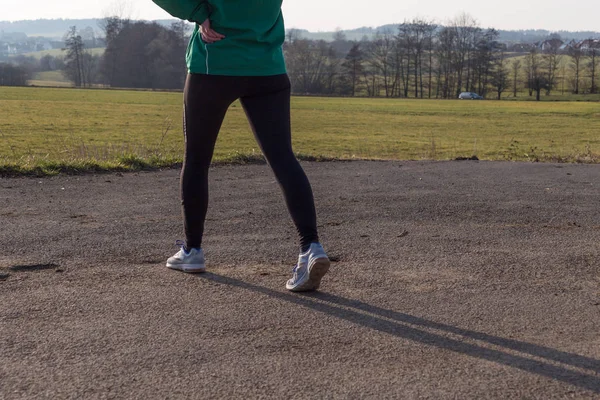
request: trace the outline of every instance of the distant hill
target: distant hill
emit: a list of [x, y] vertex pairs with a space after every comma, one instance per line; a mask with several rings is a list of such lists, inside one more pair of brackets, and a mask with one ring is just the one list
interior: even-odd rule
[[[38, 36], [61, 39], [71, 26], [77, 26], [80, 30], [90, 26], [100, 37], [102, 35], [99, 26], [100, 19], [39, 19], [37, 20], [27, 20], [10, 22], [6, 21], [0, 21], [0, 40], [9, 34], [24, 34], [28, 36]], [[576, 32], [562, 31], [554, 32], [546, 30], [518, 30], [514, 31], [500, 30], [500, 41], [516, 43], [530, 43], [539, 41], [546, 38], [552, 34], [558, 34], [564, 39], [584, 40], [591, 37], [600, 38], [600, 32]], [[393, 33], [397, 32], [398, 24], [390, 24], [377, 27], [362, 27], [342, 31], [348, 40], [371, 39], [379, 32], [389, 31]], [[331, 41], [336, 32], [310, 32], [304, 29], [298, 29], [302, 38]], [[174, 22], [174, 19], [157, 20], [157, 22], [167, 26]]]
[[[39, 36], [49, 38], [61, 39], [71, 26], [76, 26], [80, 30], [90, 26], [95, 31], [98, 36], [102, 35], [99, 23], [102, 19], [40, 19], [36, 20], [26, 20], [10, 22], [8, 21], [0, 21], [0, 40], [3, 34], [16, 33], [23, 33], [29, 36]], [[159, 24], [170, 25], [174, 20], [157, 20]]]
[[[563, 40], [569, 40], [573, 39], [578, 41], [590, 38], [600, 38], [600, 32], [586, 31], [570, 32], [572, 31], [560, 31], [556, 32], [547, 30], [498, 30], [499, 34], [499, 41], [510, 43], [532, 43], [541, 41], [548, 38], [552, 34], [559, 34]], [[342, 31], [348, 40], [360, 40], [365, 37], [371, 39], [378, 33], [382, 33], [387, 31], [394, 34], [398, 32], [399, 24], [390, 24], [377, 27], [362, 27], [354, 29]], [[318, 40], [321, 39], [329, 41], [333, 40], [334, 32], [319, 32], [315, 33], [302, 30], [301, 37]]]

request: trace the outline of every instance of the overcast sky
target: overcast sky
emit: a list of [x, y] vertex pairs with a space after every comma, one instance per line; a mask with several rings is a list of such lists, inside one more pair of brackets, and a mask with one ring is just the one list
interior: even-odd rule
[[[284, 0], [283, 10], [287, 28], [303, 28], [313, 31], [328, 31], [337, 28], [347, 29], [365, 26], [377, 26], [390, 23], [396, 23], [418, 16], [443, 22], [465, 11], [475, 18], [483, 28], [492, 27], [500, 29], [537, 29], [581, 31], [585, 30], [600, 31], [600, 0], [577, 0], [571, 3], [560, 0], [504, 0], [498, 1], [478, 0], [298, 0]], [[0, 0], [0, 20], [13, 20], [48, 18], [96, 18], [104, 16], [108, 10], [113, 10], [126, 3], [127, 15], [137, 19], [156, 19], [169, 18], [168, 14], [163, 11], [150, 0], [62, 0], [58, 1], [42, 0]]]

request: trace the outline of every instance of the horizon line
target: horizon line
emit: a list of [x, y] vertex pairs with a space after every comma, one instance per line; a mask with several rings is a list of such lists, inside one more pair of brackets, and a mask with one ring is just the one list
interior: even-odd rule
[[[286, 30], [295, 29], [302, 30], [311, 33], [323, 33], [351, 31], [362, 29], [370, 29], [375, 30], [385, 26], [394, 25], [401, 25], [403, 22], [397, 22], [374, 26], [367, 26], [367, 25], [346, 29], [336, 28], [332, 30], [322, 30], [312, 31], [305, 28], [294, 26], [286, 27]], [[496, 29], [500, 31], [514, 32], [523, 31], [546, 31], [550, 33], [568, 32], [572, 33], [585, 32], [600, 33], [600, 30], [574, 30], [562, 29], [556, 30], [544, 28], [530, 28], [508, 29], [504, 29], [492, 27], [491, 26], [483, 29]], [[30, 19], [8, 20], [0, 20], [0, 23], [15, 23], [24, 22], [47, 21], [89, 20], [101, 20], [107, 17], [83, 17], [79, 18], [44, 18]], [[169, 20], [180, 21], [176, 18], [157, 18], [153, 19], [137, 18], [132, 18], [129, 20], [138, 21], [148, 21], [152, 22], [157, 21], [171, 21]], [[445, 25], [440, 23], [439, 26], [443, 26]], [[431, 22], [436, 23], [433, 20]], [[186, 21], [191, 24], [193, 23]]]

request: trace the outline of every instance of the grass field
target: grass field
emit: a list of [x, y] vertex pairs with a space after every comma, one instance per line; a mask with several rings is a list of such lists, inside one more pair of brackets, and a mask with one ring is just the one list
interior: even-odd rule
[[41, 72], [37, 72], [33, 77], [33, 79], [28, 81], [28, 84], [32, 86], [39, 86], [62, 87], [72, 87], [73, 83], [68, 80], [62, 73], [61, 71], [45, 71]]
[[[450, 159], [474, 156], [489, 160], [521, 160], [599, 162], [600, 149], [600, 105], [596, 103], [573, 102], [459, 101], [294, 97], [292, 101], [292, 116], [294, 148], [302, 157], [390, 159]], [[183, 138], [181, 124], [182, 94], [164, 92], [0, 87], [0, 170], [3, 174], [20, 173], [51, 173], [62, 171], [115, 169], [131, 169], [172, 165], [182, 160]], [[253, 160], [259, 153], [240, 104], [236, 103], [229, 110], [216, 147], [215, 161]]]
[[[65, 52], [61, 49], [52, 49], [50, 50], [44, 50], [35, 52], [31, 52], [22, 54], [22, 55], [35, 58], [39, 60], [46, 55], [50, 55], [55, 57], [60, 56], [64, 56]], [[89, 51], [93, 55], [100, 55], [104, 54], [105, 48], [90, 48], [85, 50]]]

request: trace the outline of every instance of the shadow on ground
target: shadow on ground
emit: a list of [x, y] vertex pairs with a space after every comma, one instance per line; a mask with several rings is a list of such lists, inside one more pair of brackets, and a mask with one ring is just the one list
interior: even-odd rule
[[[417, 342], [516, 368], [576, 386], [600, 394], [600, 360], [520, 341], [498, 337], [480, 332], [472, 331], [416, 317], [396, 311], [384, 309], [362, 302], [319, 291], [303, 294], [291, 294], [277, 291], [245, 282], [229, 277], [208, 272], [194, 276], [215, 282], [244, 289], [307, 308], [378, 331]], [[460, 340], [450, 338], [418, 328], [426, 328], [460, 336], [466, 339], [476, 340], [485, 344], [495, 346], [500, 349], [494, 349]], [[549, 362], [561, 363], [571, 367], [587, 370], [597, 375], [571, 370]], [[538, 360], [520, 355], [513, 354], [507, 351], [524, 353], [544, 360]]]

